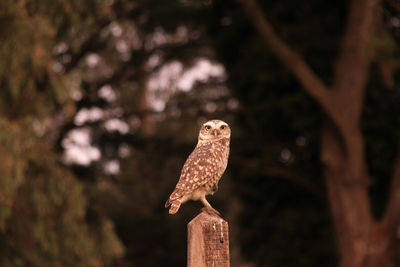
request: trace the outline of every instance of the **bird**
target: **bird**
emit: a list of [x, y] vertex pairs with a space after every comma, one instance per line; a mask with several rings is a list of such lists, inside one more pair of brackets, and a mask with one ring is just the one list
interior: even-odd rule
[[213, 208], [207, 200], [205, 195], [213, 195], [218, 189], [218, 183], [223, 174], [226, 169], [228, 162], [231, 130], [228, 124], [221, 120], [210, 120], [202, 125], [199, 132], [197, 145], [186, 161], [182, 169], [178, 183], [165, 204], [165, 208], [169, 208], [169, 214], [176, 214], [181, 205], [189, 200], [200, 200], [204, 206], [202, 210], [212, 215], [216, 215], [220, 216], [219, 212]]

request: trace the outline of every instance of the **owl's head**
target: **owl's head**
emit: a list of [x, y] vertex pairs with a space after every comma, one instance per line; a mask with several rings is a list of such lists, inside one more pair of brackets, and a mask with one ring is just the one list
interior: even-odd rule
[[223, 121], [219, 120], [210, 120], [202, 125], [202, 126], [199, 133], [199, 141], [214, 140], [220, 139], [223, 138], [230, 138], [231, 132], [231, 130], [228, 124]]

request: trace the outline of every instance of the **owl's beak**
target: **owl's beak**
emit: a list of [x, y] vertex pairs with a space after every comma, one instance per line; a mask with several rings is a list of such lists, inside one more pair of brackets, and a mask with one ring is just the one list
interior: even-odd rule
[[217, 130], [213, 130], [212, 129], [211, 134], [215, 136], [219, 135], [219, 131]]

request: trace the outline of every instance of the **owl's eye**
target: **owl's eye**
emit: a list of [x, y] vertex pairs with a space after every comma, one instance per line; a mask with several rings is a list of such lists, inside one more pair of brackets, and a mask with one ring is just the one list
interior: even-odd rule
[[226, 129], [226, 125], [222, 125], [220, 128], [221, 130], [225, 130]]
[[206, 132], [207, 130], [208, 132], [211, 128], [211, 126], [207, 125], [205, 127]]

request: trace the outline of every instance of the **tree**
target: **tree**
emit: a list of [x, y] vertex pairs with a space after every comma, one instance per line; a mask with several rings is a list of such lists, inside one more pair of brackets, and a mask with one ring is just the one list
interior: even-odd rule
[[0, 193], [0, 228], [1, 242], [0, 261], [2, 266], [109, 266], [123, 255], [124, 249], [114, 230], [113, 222], [93, 205], [93, 199], [87, 196], [85, 185], [63, 164], [55, 144], [63, 120], [73, 114], [74, 104], [67, 91], [68, 85], [62, 70], [55, 65], [53, 50], [55, 44], [69, 34], [72, 28], [79, 30], [93, 25], [94, 17], [107, 17], [107, 5], [98, 1], [46, 1], [34, 2], [20, 1], [6, 2], [2, 1], [0, 10], [2, 25], [8, 25], [0, 30], [0, 54], [3, 60], [0, 64], [0, 86], [1, 90], [0, 111], [0, 152], [2, 160], [0, 167], [2, 173]]
[[277, 57], [278, 61], [292, 73], [307, 94], [313, 98], [324, 114], [319, 155], [335, 232], [340, 259], [340, 265], [344, 267], [357, 266], [397, 266], [399, 252], [396, 237], [400, 221], [400, 213], [398, 208], [400, 204], [400, 156], [394, 162], [390, 190], [384, 214], [380, 220], [375, 220], [370, 201], [369, 188], [371, 181], [366, 160], [365, 142], [361, 124], [364, 107], [364, 100], [369, 79], [372, 62], [377, 61], [376, 54], [377, 48], [372, 45], [382, 26], [382, 3], [378, 1], [362, 1], [354, 0], [350, 2], [344, 31], [338, 52], [338, 60], [332, 65], [333, 73], [331, 83], [326, 82], [314, 72], [303, 57], [293, 49], [275, 33], [262, 8], [255, 0], [239, 0], [244, 11], [269, 50]]

